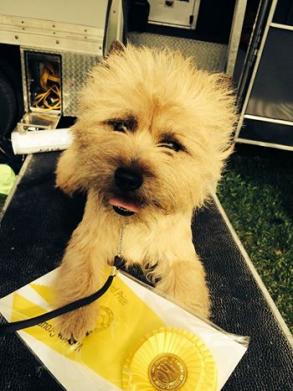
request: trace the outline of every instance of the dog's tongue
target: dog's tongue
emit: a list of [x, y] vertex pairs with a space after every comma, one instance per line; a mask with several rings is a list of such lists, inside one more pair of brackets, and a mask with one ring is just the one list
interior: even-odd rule
[[120, 198], [112, 197], [111, 199], [110, 197], [109, 203], [110, 205], [125, 209], [131, 212], [137, 213], [140, 209], [140, 206], [132, 202], [128, 202], [121, 199]]

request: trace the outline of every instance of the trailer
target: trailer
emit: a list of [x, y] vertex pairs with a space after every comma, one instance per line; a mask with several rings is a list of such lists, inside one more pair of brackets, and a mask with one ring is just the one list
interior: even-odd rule
[[[124, 41], [124, 24], [122, 0], [84, 0], [81, 5], [80, 0], [71, 0], [70, 4], [64, 0], [52, 0], [48, 2], [42, 1], [2, 0], [0, 4], [0, 58], [5, 61], [7, 50], [17, 52], [20, 60], [19, 69], [15, 68], [14, 73], [12, 64], [5, 67], [13, 74], [8, 78], [0, 72], [0, 88], [5, 89], [4, 98], [2, 104], [3, 115], [0, 124], [0, 134], [8, 134], [17, 117], [16, 131], [20, 133], [31, 132], [42, 130], [55, 129], [62, 116], [76, 116], [78, 104], [78, 93], [84, 84], [91, 68], [101, 60], [114, 40]], [[11, 91], [9, 80], [17, 78], [21, 74], [21, 80], [15, 88]], [[20, 94], [18, 101], [12, 98]], [[14, 65], [18, 62], [16, 57]]]

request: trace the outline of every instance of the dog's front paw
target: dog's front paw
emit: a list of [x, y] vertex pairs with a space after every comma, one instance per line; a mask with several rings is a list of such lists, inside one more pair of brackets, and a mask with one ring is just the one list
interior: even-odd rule
[[143, 265], [143, 272], [145, 277], [147, 281], [147, 283], [151, 284], [152, 286], [156, 286], [157, 284], [161, 279], [160, 272], [156, 269], [158, 265], [158, 263], [152, 263], [148, 262]]
[[94, 329], [96, 325], [97, 319], [97, 310], [90, 308], [82, 308], [77, 310], [70, 312], [57, 318], [56, 328], [60, 337], [66, 339], [71, 344], [82, 341], [84, 337], [91, 333]]

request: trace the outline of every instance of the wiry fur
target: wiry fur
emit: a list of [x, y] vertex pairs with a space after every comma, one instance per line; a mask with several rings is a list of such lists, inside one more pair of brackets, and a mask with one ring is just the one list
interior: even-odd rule
[[[57, 186], [69, 193], [83, 189], [88, 195], [84, 217], [72, 236], [64, 257], [56, 283], [57, 297], [59, 306], [96, 291], [99, 284], [99, 275], [103, 265], [112, 261], [117, 252], [121, 225], [127, 222], [123, 243], [123, 255], [127, 262], [141, 264], [150, 278], [161, 277], [157, 288], [204, 317], [209, 317], [210, 304], [203, 266], [194, 250], [190, 226], [193, 210], [202, 205], [214, 190], [219, 179], [224, 161], [230, 152], [229, 142], [235, 119], [235, 114], [233, 98], [222, 75], [209, 73], [195, 69], [194, 65], [176, 52], [129, 47], [123, 51], [115, 52], [93, 70], [87, 85], [81, 96], [79, 119], [72, 129], [74, 140], [72, 146], [62, 155], [57, 168]], [[115, 194], [114, 173], [118, 166], [138, 166], [144, 174], [144, 183], [135, 193], [135, 198], [144, 206], [138, 213], [130, 217], [122, 217], [114, 212], [108, 201]], [[60, 320], [61, 333], [67, 338], [82, 339], [87, 331], [94, 328], [98, 311], [98, 304], [92, 305], [64, 316]], [[125, 133], [115, 132], [107, 122], [110, 119], [134, 116], [137, 121], [137, 129]], [[162, 134], [166, 133], [175, 135], [187, 150], [176, 152], [159, 146]], [[157, 263], [156, 269], [150, 268]]]

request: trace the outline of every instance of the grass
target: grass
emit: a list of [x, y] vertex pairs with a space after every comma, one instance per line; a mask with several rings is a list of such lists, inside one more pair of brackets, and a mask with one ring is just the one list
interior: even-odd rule
[[293, 330], [293, 218], [293, 155], [287, 152], [279, 152], [271, 150], [262, 150], [249, 147], [239, 147], [237, 152], [232, 156], [228, 164], [222, 181], [219, 187], [218, 195], [224, 208], [250, 257], [271, 295], [283, 317], [291, 330]]

